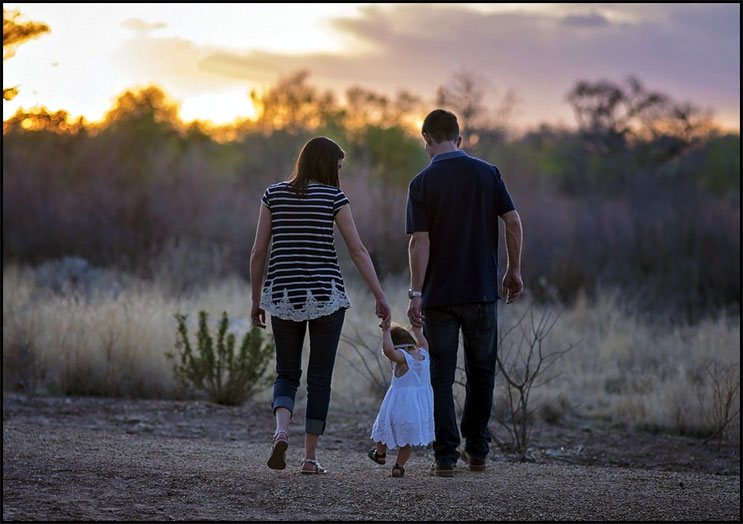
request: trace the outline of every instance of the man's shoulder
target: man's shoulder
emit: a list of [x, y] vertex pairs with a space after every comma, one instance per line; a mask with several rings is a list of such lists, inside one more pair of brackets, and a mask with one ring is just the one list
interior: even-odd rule
[[499, 172], [498, 167], [494, 164], [490, 162], [475, 156], [468, 155], [466, 158], [475, 165], [488, 169], [492, 169]]
[[423, 179], [426, 175], [428, 173], [431, 171], [432, 165], [429, 165], [424, 168], [415, 175], [411, 180], [409, 184], [411, 186], [418, 185], [422, 183]]
[[456, 171], [461, 169], [463, 163], [471, 169], [482, 170], [493, 172], [500, 176], [500, 169], [494, 164], [481, 158], [465, 154], [467, 155], [458, 156], [452, 159], [456, 162], [439, 162], [433, 163], [420, 172], [417, 176], [425, 176], [426, 173]]

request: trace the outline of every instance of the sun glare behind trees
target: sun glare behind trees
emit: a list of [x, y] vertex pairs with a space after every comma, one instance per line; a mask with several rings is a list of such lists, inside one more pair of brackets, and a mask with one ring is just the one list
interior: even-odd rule
[[[17, 10], [7, 10], [3, 6], [3, 61], [7, 60], [15, 55], [17, 46], [29, 40], [40, 36], [50, 31], [49, 26], [44, 23], [31, 21], [24, 22], [19, 19], [21, 15]], [[13, 99], [18, 93], [18, 86], [7, 88], [3, 87], [3, 99], [8, 101]]]

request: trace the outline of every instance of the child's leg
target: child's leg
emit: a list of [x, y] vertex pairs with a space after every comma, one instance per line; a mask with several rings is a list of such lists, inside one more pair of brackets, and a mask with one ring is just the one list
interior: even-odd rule
[[400, 447], [397, 455], [396, 464], [403, 466], [407, 461], [410, 457], [412, 453], [412, 447], [409, 445], [405, 445], [407, 446]]
[[378, 464], [386, 464], [386, 456], [387, 446], [381, 442], [375, 442], [375, 447], [370, 450], [367, 455], [373, 461]]

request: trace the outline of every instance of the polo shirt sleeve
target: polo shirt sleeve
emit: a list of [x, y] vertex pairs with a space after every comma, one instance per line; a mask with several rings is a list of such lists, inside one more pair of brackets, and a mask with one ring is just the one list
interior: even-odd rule
[[421, 177], [415, 177], [409, 185], [408, 193], [406, 217], [406, 233], [411, 234], [415, 232], [422, 232], [429, 231], [429, 227], [426, 216], [424, 204], [423, 186]]
[[496, 168], [498, 182], [497, 211], [498, 216], [501, 216], [507, 212], [515, 210], [515, 206], [502, 178], [500, 171]]
[[342, 190], [338, 190], [338, 192], [335, 197], [333, 203], [333, 215], [334, 217], [343, 206], [350, 203], [346, 196]]

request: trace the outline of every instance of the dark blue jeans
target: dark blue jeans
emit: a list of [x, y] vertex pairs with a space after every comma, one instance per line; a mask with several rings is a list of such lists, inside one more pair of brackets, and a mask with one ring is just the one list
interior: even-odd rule
[[303, 346], [307, 327], [309, 324], [310, 342], [310, 354], [307, 373], [307, 405], [305, 417], [305, 433], [320, 435], [324, 432], [330, 399], [332, 374], [337, 350], [346, 311], [343, 307], [330, 315], [306, 321], [297, 321], [285, 320], [272, 316], [271, 321], [276, 351], [276, 378], [274, 384], [272, 408], [274, 412], [279, 407], [285, 407], [293, 414], [296, 393], [300, 383]]
[[461, 435], [465, 440], [465, 450], [471, 457], [484, 458], [488, 455], [491, 437], [488, 427], [492, 404], [496, 367], [497, 333], [497, 302], [488, 302], [426, 308], [424, 333], [429, 342], [431, 362], [430, 370], [434, 399], [435, 440], [433, 446], [436, 462], [454, 464], [459, 457], [460, 434], [458, 430], [452, 389], [455, 378], [460, 328], [463, 335], [466, 379], [466, 393], [461, 426]]

